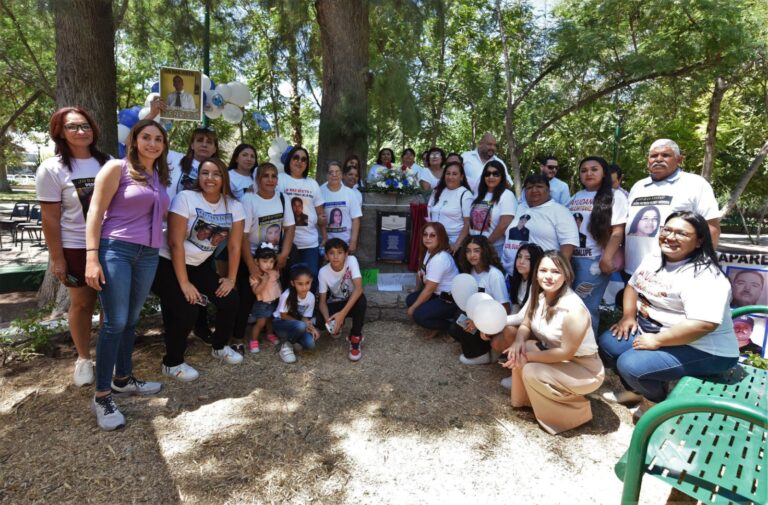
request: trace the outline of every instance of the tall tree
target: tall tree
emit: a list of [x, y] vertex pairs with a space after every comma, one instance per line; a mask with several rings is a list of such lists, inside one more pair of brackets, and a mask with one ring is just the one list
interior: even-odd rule
[[318, 179], [323, 180], [325, 176], [325, 162], [334, 159], [342, 160], [348, 155], [354, 153], [365, 159], [367, 155], [367, 123], [368, 41], [369, 25], [367, 0], [316, 0], [317, 19], [320, 28], [322, 51], [322, 103], [320, 113], [318, 160]]

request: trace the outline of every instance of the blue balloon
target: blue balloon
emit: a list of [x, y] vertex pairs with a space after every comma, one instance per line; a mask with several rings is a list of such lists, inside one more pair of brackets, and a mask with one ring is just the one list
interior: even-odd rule
[[209, 78], [211, 85], [211, 90], [214, 90], [216, 86], [216, 85], [212, 78], [209, 77]]
[[138, 114], [141, 109], [142, 108], [138, 106], [134, 106], [134, 107], [123, 109], [118, 113], [118, 122], [130, 128], [134, 126], [139, 120]]
[[166, 120], [161, 124], [167, 133], [170, 133], [171, 129], [173, 128], [174, 122], [170, 120]]
[[118, 157], [120, 158], [124, 158], [126, 155], [126, 145], [122, 143], [118, 143]]
[[155, 92], [159, 93], [159, 82], [156, 82], [152, 84], [151, 88], [151, 92]]
[[220, 93], [214, 93], [211, 98], [211, 102], [214, 106], [219, 107], [223, 107], [225, 103], [225, 101], [223, 97]]
[[209, 104], [209, 97], [207, 92], [203, 92], [203, 103], [205, 104]]

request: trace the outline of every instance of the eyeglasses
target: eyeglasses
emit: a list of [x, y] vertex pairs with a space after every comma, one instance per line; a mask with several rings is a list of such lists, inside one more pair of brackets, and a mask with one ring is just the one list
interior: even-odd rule
[[440, 153], [434, 152], [436, 153], [431, 153], [429, 156], [429, 158], [433, 158], [437, 159], [438, 158], [442, 158], [442, 155]]
[[424, 238], [436, 238], [437, 236], [437, 234], [436, 233], [424, 232], [423, 235]]
[[546, 165], [545, 164], [546, 168], [551, 169], [558, 170], [559, 168], [559, 166], [555, 165]]
[[205, 172], [200, 172], [199, 177], [200, 178], [204, 178], [204, 177], [208, 178], [212, 178], [219, 179], [223, 177], [221, 173], [217, 171], [215, 172], [211, 172], [203, 171]]
[[79, 131], [86, 133], [90, 132], [92, 129], [91, 125], [87, 123], [68, 123], [64, 125], [65, 129], [73, 133]]
[[308, 158], [307, 157], [303, 157], [298, 155], [294, 155], [291, 159], [294, 161], [296, 161], [304, 163], [308, 162]]
[[660, 229], [660, 236], [666, 237], [674, 235], [678, 238], [687, 239], [692, 237], [694, 235], [691, 233], [682, 231], [671, 228], [665, 226]]
[[500, 178], [501, 176], [500, 172], [495, 171], [491, 172], [490, 171], [485, 173], [485, 177], [493, 177]]

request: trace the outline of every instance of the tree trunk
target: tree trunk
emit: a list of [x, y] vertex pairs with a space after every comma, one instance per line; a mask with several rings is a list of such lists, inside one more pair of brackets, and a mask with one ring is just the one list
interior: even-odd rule
[[514, 117], [515, 107], [513, 104], [512, 76], [509, 48], [505, 29], [504, 28], [500, 0], [496, 0], [496, 12], [498, 19], [498, 25], [502, 43], [505, 72], [505, 80], [507, 95], [506, 99], [505, 118], [505, 124], [504, 128], [508, 152], [508, 157], [512, 171], [514, 190], [518, 198], [521, 196], [521, 182], [520, 163], [519, 159], [521, 154], [514, 133]]
[[289, 43], [288, 68], [292, 91], [290, 120], [293, 131], [293, 145], [303, 145], [303, 141], [301, 115], [301, 97], [299, 87], [299, 73], [297, 51], [297, 46], [298, 42], [295, 39]]
[[13, 192], [7, 178], [7, 162], [6, 151], [11, 143], [9, 136], [4, 134], [0, 136], [0, 192], [7, 193]]
[[[53, 2], [56, 34], [56, 73], [57, 77], [56, 102], [58, 107], [79, 106], [89, 111], [94, 117], [101, 131], [98, 147], [105, 152], [117, 155], [116, 76], [113, 11], [111, 0], [59, 0]], [[49, 268], [38, 294], [38, 306], [43, 307], [55, 302], [55, 312], [65, 311], [68, 304], [67, 290], [54, 278]]]
[[724, 96], [730, 85], [723, 77], [718, 76], [715, 81], [715, 84], [710, 102], [704, 155], [701, 174], [705, 179], [710, 180], [713, 170], [716, 142], [716, 137], [721, 104]]
[[746, 188], [749, 182], [758, 170], [762, 163], [768, 155], [768, 141], [767, 139], [737, 184], [732, 191], [728, 201], [721, 210], [721, 217], [725, 217], [736, 205], [740, 196]]
[[367, 89], [369, 56], [368, 51], [369, 25], [367, 0], [316, 0], [315, 4], [320, 31], [322, 52], [322, 102], [320, 115], [317, 177], [319, 181], [325, 180], [326, 162], [336, 159], [341, 161], [350, 154], [356, 154], [363, 160], [367, 160], [367, 118], [368, 108]]

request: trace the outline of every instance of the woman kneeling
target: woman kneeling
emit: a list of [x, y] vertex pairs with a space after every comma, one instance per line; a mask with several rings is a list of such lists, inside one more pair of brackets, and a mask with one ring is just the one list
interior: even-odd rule
[[[589, 312], [579, 296], [570, 288], [574, 274], [569, 262], [558, 251], [546, 251], [539, 263], [530, 297], [529, 306], [524, 320], [518, 329], [514, 343], [507, 350], [508, 361], [502, 366], [512, 369], [511, 403], [514, 407], [531, 406], [540, 425], [552, 435], [578, 427], [592, 419], [590, 402], [583, 396], [599, 388], [604, 378], [604, 370], [598, 354]], [[504, 331], [512, 331], [511, 326]]]

